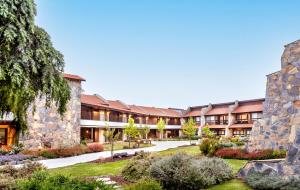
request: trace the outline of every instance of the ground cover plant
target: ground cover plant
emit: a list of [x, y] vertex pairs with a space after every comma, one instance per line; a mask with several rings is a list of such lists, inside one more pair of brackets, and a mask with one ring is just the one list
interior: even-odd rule
[[23, 154], [30, 155], [39, 156], [50, 159], [57, 158], [61, 158], [66, 157], [75, 156], [88, 153], [98, 152], [102, 152], [104, 149], [103, 145], [102, 145], [98, 143], [92, 143], [85, 145], [83, 144], [72, 147], [61, 148], [53, 149], [45, 149], [40, 151], [36, 151], [26, 150], [22, 151]]
[[248, 185], [257, 190], [299, 190], [300, 188], [300, 177], [298, 176], [281, 176], [277, 174], [264, 174], [256, 172], [251, 172], [246, 176], [245, 180]]
[[242, 149], [236, 148], [224, 148], [216, 151], [214, 155], [217, 157], [229, 159], [233, 159], [252, 160], [259, 160], [272, 159], [285, 158], [286, 156], [286, 151], [282, 150], [261, 150], [252, 152], [248, 152]]
[[20, 179], [26, 178], [36, 171], [38, 171], [45, 170], [45, 169], [41, 164], [34, 162], [29, 162], [25, 164], [22, 167], [18, 168], [11, 166], [4, 166], [0, 168], [0, 189], [12, 189], [16, 188], [16, 182]]

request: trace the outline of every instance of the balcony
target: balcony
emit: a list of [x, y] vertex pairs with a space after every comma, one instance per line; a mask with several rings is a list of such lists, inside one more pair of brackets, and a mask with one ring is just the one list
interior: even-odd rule
[[235, 121], [235, 124], [253, 124], [254, 121], [246, 119], [239, 119]]
[[205, 122], [209, 125], [227, 125], [228, 124], [228, 120], [210, 120]]
[[[104, 128], [108, 125], [109, 127], [114, 128], [126, 128], [124, 127], [128, 124], [127, 123], [119, 122], [106, 121], [92, 120], [84, 120], [82, 118], [80, 123], [82, 127], [89, 127]], [[164, 129], [181, 129], [181, 125], [166, 125], [166, 128]], [[136, 124], [138, 128], [145, 127], [147, 124]], [[151, 128], [149, 129], [157, 129], [157, 127], [156, 125], [147, 125]]]

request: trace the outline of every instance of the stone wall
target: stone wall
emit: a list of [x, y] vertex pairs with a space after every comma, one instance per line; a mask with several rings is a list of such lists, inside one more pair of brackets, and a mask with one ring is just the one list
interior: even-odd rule
[[71, 99], [67, 105], [67, 110], [63, 117], [58, 114], [57, 109], [55, 105], [53, 105], [49, 108], [45, 108], [45, 99], [38, 99], [35, 101], [36, 109], [35, 113], [32, 115], [33, 107], [28, 110], [28, 121], [29, 127], [25, 134], [21, 135], [19, 141], [24, 144], [26, 149], [37, 149], [41, 147], [45, 148], [46, 147], [56, 148], [72, 146], [76, 145], [80, 143], [80, 127], [81, 107], [81, 103], [80, 98], [82, 89], [81, 86], [81, 81], [75, 80], [67, 79], [69, 83], [71, 90]]
[[289, 145], [294, 140], [290, 138], [295, 132], [294, 128], [300, 124], [300, 58], [300, 40], [285, 46], [285, 49], [281, 59], [282, 62], [281, 66], [282, 66], [281, 70], [275, 73], [268, 75], [265, 103], [264, 104], [263, 119], [255, 123], [252, 130], [249, 147], [251, 149], [287, 149]]
[[255, 124], [252, 131], [249, 147], [250, 150], [261, 149], [266, 149], [270, 148], [275, 149], [288, 149], [287, 158], [283, 161], [253, 161], [249, 163], [239, 172], [239, 176], [242, 178], [250, 172], [254, 171], [269, 174], [276, 173], [285, 176], [300, 175], [300, 94], [300, 40], [297, 41], [285, 46], [285, 49], [281, 59], [281, 70], [278, 72], [268, 76], [268, 80], [266, 94], [266, 100], [264, 106], [264, 110], [263, 119], [256, 123]]

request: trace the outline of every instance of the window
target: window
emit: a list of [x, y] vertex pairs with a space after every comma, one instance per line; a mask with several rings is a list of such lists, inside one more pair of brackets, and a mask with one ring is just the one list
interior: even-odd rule
[[0, 145], [7, 145], [7, 128], [0, 128]]
[[215, 116], [207, 116], [206, 119], [206, 123], [209, 124], [215, 124]]
[[236, 117], [236, 123], [241, 124], [247, 124], [248, 122], [248, 114], [238, 114]]
[[252, 121], [256, 121], [262, 118], [262, 113], [252, 113], [251, 115]]
[[234, 130], [233, 133], [233, 135], [244, 135], [244, 133], [245, 135], [244, 130]]
[[196, 117], [195, 119], [198, 124], [201, 120], [201, 117]]

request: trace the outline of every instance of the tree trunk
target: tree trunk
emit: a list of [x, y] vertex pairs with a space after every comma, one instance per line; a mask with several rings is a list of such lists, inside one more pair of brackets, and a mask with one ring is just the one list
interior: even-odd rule
[[114, 145], [114, 141], [112, 141], [111, 144], [111, 158], [113, 161], [113, 155]]
[[129, 147], [130, 150], [130, 143], [131, 139], [129, 135], [128, 137]]

